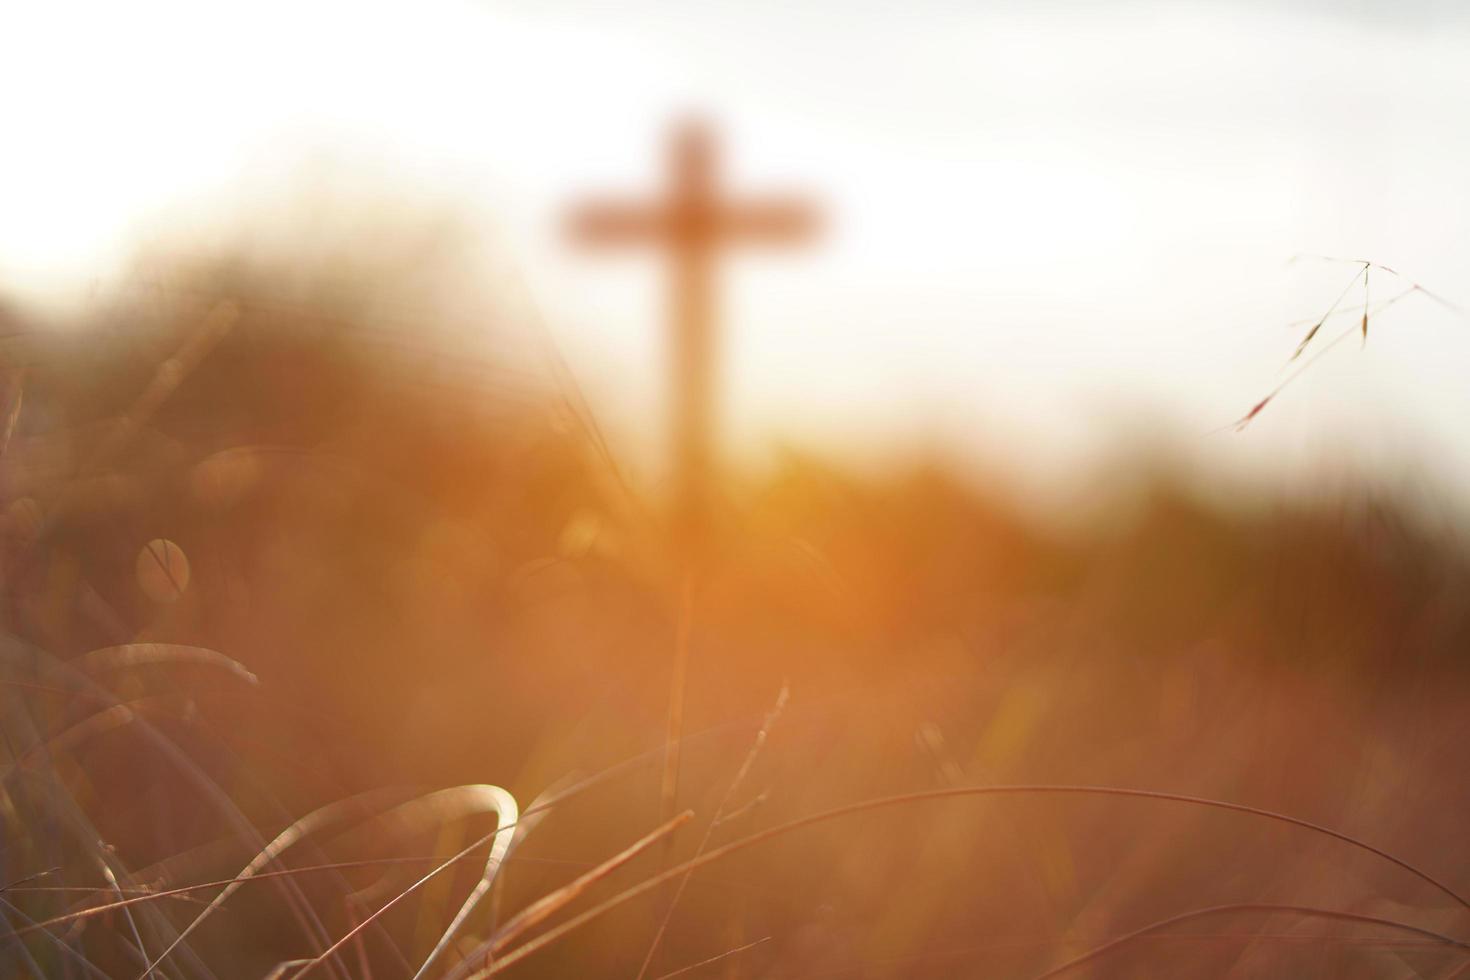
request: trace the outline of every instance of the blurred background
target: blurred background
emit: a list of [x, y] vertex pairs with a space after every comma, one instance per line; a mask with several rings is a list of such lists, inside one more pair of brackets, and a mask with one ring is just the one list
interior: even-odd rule
[[[1457, 3], [742, 4], [26, 4], [0, 12], [0, 557], [4, 594], [1, 961], [16, 976], [137, 976], [184, 932], [217, 888], [55, 922], [130, 894], [229, 879], [294, 820], [329, 812], [277, 866], [300, 871], [244, 886], [165, 958], [155, 976], [254, 976], [320, 952], [496, 822], [471, 791], [412, 802], [444, 787], [496, 783], [520, 802], [555, 800], [428, 975], [448, 975], [513, 916], [688, 806], [694, 823], [598, 884], [577, 910], [708, 848], [863, 798], [985, 784], [1105, 785], [1208, 797], [1281, 812], [1367, 840], [1463, 891], [1469, 558], [1464, 539], [1470, 419], [1470, 284], [1470, 10]], [[925, 802], [794, 830], [618, 908], [505, 972], [529, 976], [695, 976], [762, 977], [1032, 976], [1169, 915], [1220, 905], [1288, 905], [1389, 920], [1372, 925], [1255, 907], [1163, 929], [1078, 968], [1102, 976], [1450, 976], [1463, 967], [1468, 907], [1390, 862], [1277, 820], [1157, 800], [1021, 795]], [[568, 209], [585, 200], [655, 201], [668, 192], [667, 133], [691, 112], [717, 127], [721, 189], [733, 202], [793, 196], [821, 216], [800, 248], [720, 253], [715, 440], [699, 563], [671, 530], [669, 261], [658, 246], [594, 255], [568, 236]], [[484, 848], [401, 899], [318, 970], [340, 976], [414, 976], [482, 871]], [[665, 791], [678, 732], [677, 797]]]
[[[672, 12], [665, 4], [252, 4], [33, 5], [7, 12], [3, 59], [5, 154], [0, 260], [10, 292], [67, 296], [121, 273], [142, 243], [182, 241], [197, 252], [230, 227], [317, 221], [285, 202], [307, 192], [455, 213], [477, 245], [499, 252], [525, 279], [623, 451], [649, 462], [663, 384], [656, 264], [590, 262], [567, 247], [557, 216], [575, 190], [655, 191], [663, 180], [657, 143], [675, 113], [711, 112], [725, 128], [730, 187], [801, 189], [825, 200], [831, 224], [822, 249], [798, 261], [757, 251], [734, 255], [730, 270], [725, 417], [734, 449], [758, 457], [775, 439], [817, 440], [855, 455], [894, 450], [922, 437], [1001, 460], [1039, 490], [1059, 491], [1071, 469], [1106, 455], [1123, 423], [1165, 430], [1193, 455], [1270, 480], [1312, 477], [1346, 459], [1369, 471], [1401, 464], [1405, 440], [1428, 447], [1440, 471], [1463, 483], [1464, 325], [1425, 304], [1402, 304], [1366, 355], [1333, 358], [1249, 440], [1209, 438], [1273, 384], [1291, 320], [1316, 316], [1352, 270], [1286, 262], [1303, 251], [1376, 260], [1453, 297], [1466, 267], [1468, 14], [1457, 3], [1203, 3], [824, 5], [702, 3]], [[462, 270], [485, 291], [491, 263]]]

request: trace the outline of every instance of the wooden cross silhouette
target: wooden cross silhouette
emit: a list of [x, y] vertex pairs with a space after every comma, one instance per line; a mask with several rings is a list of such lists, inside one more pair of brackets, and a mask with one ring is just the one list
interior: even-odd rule
[[699, 550], [704, 531], [713, 463], [715, 361], [717, 352], [715, 257], [722, 245], [744, 242], [770, 244], [794, 243], [810, 236], [816, 221], [814, 209], [799, 200], [776, 198], [730, 203], [719, 196], [715, 141], [708, 127], [697, 121], [686, 121], [672, 130], [668, 152], [669, 191], [663, 200], [651, 202], [601, 200], [588, 202], [572, 211], [571, 228], [575, 240], [590, 246], [621, 246], [650, 243], [666, 248], [671, 258], [669, 310], [672, 339], [674, 526], [677, 539], [690, 555]]

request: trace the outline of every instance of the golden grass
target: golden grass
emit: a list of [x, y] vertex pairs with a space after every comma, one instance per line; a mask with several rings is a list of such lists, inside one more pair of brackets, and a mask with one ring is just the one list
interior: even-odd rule
[[[204, 292], [193, 317], [27, 367], [0, 404], [5, 636], [0, 645], [0, 824], [6, 832], [0, 960], [17, 971], [139, 977], [589, 975], [951, 975], [928, 958], [968, 947], [994, 976], [1045, 976], [1071, 970], [1290, 971], [1307, 957], [1332, 975], [1367, 975], [1407, 956], [1426, 969], [1460, 969], [1469, 906], [1459, 871], [1470, 859], [1457, 823], [1470, 790], [1451, 762], [1462, 743], [1470, 551], [1395, 502], [1321, 501], [1296, 509], [1269, 499], [1226, 512], [1159, 478], [1137, 511], [1067, 535], [1022, 518], [990, 489], [937, 467], [866, 479], [797, 459], [769, 478], [733, 476], [698, 581], [683, 576], [654, 500], [629, 488], [578, 391], [564, 389], [490, 419], [474, 399], [433, 387], [333, 321]], [[1293, 375], [1420, 286], [1372, 303], [1365, 286], [1393, 273], [1366, 262], [1300, 344]], [[140, 545], [176, 541], [193, 573], [163, 602], [136, 580]], [[1156, 942], [1212, 918], [1250, 924], [1180, 953]], [[1266, 941], [1285, 917], [1379, 930]], [[1322, 329], [1361, 279], [1366, 293], [1353, 327], [1322, 345]]]

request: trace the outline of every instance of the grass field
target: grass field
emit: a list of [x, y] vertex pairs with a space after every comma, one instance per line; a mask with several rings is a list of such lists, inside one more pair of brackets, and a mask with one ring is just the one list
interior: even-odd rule
[[[691, 575], [668, 542], [658, 492], [629, 485], [576, 390], [442, 352], [420, 327], [258, 276], [214, 276], [162, 303], [131, 294], [65, 332], [11, 317], [0, 486], [5, 628], [0, 673], [0, 971], [9, 976], [325, 976], [928, 977], [1136, 976], [1453, 977], [1470, 963], [1470, 765], [1470, 553], [1455, 526], [1405, 502], [1354, 487], [1308, 502], [1257, 496], [1224, 510], [1165, 458], [1098, 476], [1098, 498], [1134, 486], [1084, 522], [1050, 523], [1015, 505], [1002, 472], [983, 478], [953, 460], [849, 471], [816, 453], [793, 453], [770, 472], [726, 474], [703, 567]], [[671, 687], [681, 706], [670, 744]]]

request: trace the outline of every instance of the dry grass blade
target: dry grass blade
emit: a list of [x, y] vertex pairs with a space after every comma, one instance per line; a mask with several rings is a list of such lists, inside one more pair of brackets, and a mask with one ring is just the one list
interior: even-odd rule
[[1255, 404], [1248, 412], [1235, 422], [1232, 426], [1237, 432], [1241, 431], [1249, 425], [1256, 417], [1272, 400], [1280, 389], [1277, 389]]
[[[1306, 370], [1334, 348], [1350, 337], [1360, 328], [1354, 324], [1317, 350], [1314, 355], [1301, 364], [1244, 415], [1232, 425], [1237, 432], [1243, 430], [1283, 390], [1303, 374]], [[1416, 288], [1410, 288], [1381, 305], [1376, 312], [1380, 313], [1404, 297], [1420, 291]]]
[[[1366, 344], [1370, 314], [1379, 314], [1409, 294], [1419, 293], [1459, 316], [1466, 317], [1465, 310], [1424, 288], [1421, 284], [1406, 279], [1393, 269], [1370, 261], [1358, 259], [1339, 259], [1327, 256], [1315, 256], [1326, 261], [1349, 262], [1360, 267], [1325, 313], [1314, 322], [1287, 362], [1295, 361], [1301, 356], [1328, 320], [1343, 310], [1338, 309], [1343, 299], [1361, 277], [1364, 297], [1360, 321], [1347, 331], [1339, 335], [1298, 368], [1233, 424], [1235, 430], [1240, 431], [1247, 427], [1282, 390], [1299, 376], [1305, 368], [1356, 330], [1361, 332], [1362, 340]], [[1374, 267], [1409, 282], [1408, 288], [1389, 299], [1375, 310], [1371, 308], [1369, 289], [1369, 275]]]
[[727, 856], [792, 832], [850, 815], [885, 808], [935, 800], [996, 795], [1060, 795], [1105, 796], [1181, 803], [1256, 816], [1306, 829], [1350, 844], [1404, 869], [1470, 910], [1470, 901], [1433, 876], [1383, 850], [1347, 834], [1296, 817], [1242, 804], [1167, 792], [1102, 786], [1060, 785], [1005, 785], [1001, 786], [957, 787], [885, 797], [842, 806], [763, 830], [679, 864], [632, 887], [510, 952], [468, 980], [480, 980], [510, 967], [608, 911], [660, 887], [690, 871], [712, 864]]
[[[1379, 301], [1377, 305], [1367, 310], [1370, 315], [1375, 316], [1406, 294], [1421, 291], [1417, 287], [1410, 285], [1388, 299]], [[1328, 315], [1327, 320], [1343, 314], [1353, 313], [1361, 315], [1365, 308], [1363, 304], [1354, 304], [1338, 308]], [[1290, 327], [1298, 327], [1312, 324], [1318, 321], [1314, 318], [1305, 318], [1292, 321], [1283, 326]]]
[[[410, 835], [431, 827], [441, 827], [459, 817], [469, 815], [469, 811], [462, 811], [455, 816], [442, 809], [435, 812], [423, 812], [423, 807], [432, 803], [424, 797], [398, 807], [374, 821], [369, 821], [356, 831], [349, 831], [334, 839], [334, 843], [352, 841], [346, 845], [350, 850], [359, 835], [375, 841], [386, 835]], [[397, 865], [411, 863], [412, 859], [385, 859], [380, 862], [390, 867], [381, 878], [345, 896], [355, 908], [361, 909], [373, 903], [380, 902], [391, 896]], [[508, 862], [523, 839], [547, 813], [543, 810], [537, 811], [534, 805], [544, 801], [538, 796], [531, 811], [521, 812], [502, 862]], [[476, 843], [493, 845], [499, 836], [492, 832]], [[443, 860], [439, 857], [418, 859], [420, 863]], [[377, 824], [391, 821], [391, 827], [384, 828]], [[503, 879], [497, 874], [495, 881], [498, 886]], [[481, 812], [490, 808], [480, 807], [473, 812]]]
[[670, 980], [675, 977], [683, 976], [708, 966], [748, 951], [769, 942], [773, 937], [767, 936], [735, 948], [730, 949], [703, 960], [661, 975], [654, 980]]
[[17, 889], [32, 882], [56, 873], [60, 871], [60, 867], [54, 867], [29, 874], [0, 886], [0, 893], [6, 892]]
[[1304, 258], [1316, 259], [1323, 262], [1375, 267], [1394, 276], [1402, 276], [1395, 269], [1369, 259], [1334, 256], [1317, 253], [1302, 252], [1295, 255], [1289, 260], [1288, 264], [1293, 263], [1299, 259]]
[[1355, 273], [1326, 311], [1312, 326], [1292, 354], [1290, 360], [1297, 360], [1319, 332], [1321, 328], [1338, 310], [1339, 305], [1358, 280], [1360, 274], [1366, 278], [1368, 264], [1364, 263], [1361, 273]]
[[[120, 887], [114, 890], [108, 883], [103, 885], [49, 886], [24, 886], [18, 885], [7, 888], [0, 887], [0, 892], [9, 890], [19, 893], [82, 894], [93, 895], [109, 891], [122, 897], [155, 894], [155, 890], [146, 886]], [[201, 906], [208, 903], [185, 895], [173, 896], [184, 902], [192, 902]]]
[[567, 884], [532, 903], [514, 916], [494, 934], [474, 949], [452, 970], [447, 974], [445, 980], [455, 980], [466, 975], [474, 963], [485, 957], [495, 957], [520, 935], [542, 922], [578, 897], [591, 887], [656, 843], [666, 838], [693, 817], [693, 812], [685, 810], [618, 853]]
[[1461, 306], [1427, 289], [1418, 283], [1414, 283], [1412, 287], [1413, 291], [1419, 292], [1431, 301], [1462, 318], [1470, 318], [1470, 314]]
[[[715, 829], [722, 821], [726, 815], [730, 802], [743, 783], [769, 736], [770, 731], [784, 709], [789, 697], [789, 688], [783, 684], [775, 703], [755, 737], [753, 743], [736, 775], [728, 787], [695, 852], [696, 857], [704, 853]], [[639, 970], [636, 980], [642, 980], [647, 974], [690, 877], [687, 872], [680, 880], [675, 892], [671, 899]]]
[[[489, 891], [508, 851], [517, 836], [513, 834], [495, 836], [481, 877], [463, 903], [453, 919], [416, 973], [415, 979], [423, 977], [452, 941], [463, 925]], [[473, 787], [461, 787], [460, 791], [474, 789], [474, 801], [479, 808], [496, 812], [498, 826], [519, 825], [518, 805], [510, 793], [499, 787], [487, 784]]]
[[[552, 784], [531, 801], [530, 807], [521, 815], [513, 832], [505, 860], [514, 860], [520, 847], [528, 835], [535, 830], [549, 814], [551, 805], [577, 781], [569, 776]], [[504, 882], [504, 876], [497, 876], [490, 896], [488, 915], [488, 929], [493, 930], [498, 927]]]
[[194, 645], [162, 643], [133, 643], [91, 650], [74, 661], [75, 666], [90, 674], [137, 666], [179, 663], [196, 664], [220, 668], [253, 685], [260, 684], [257, 676], [237, 660], [217, 651]]
[[[1313, 256], [1326, 261], [1348, 262], [1361, 267], [1325, 313], [1314, 322], [1287, 362], [1289, 363], [1298, 359], [1330, 318], [1340, 312], [1339, 303], [1361, 276], [1363, 285], [1364, 299], [1360, 322], [1318, 351], [1316, 355], [1295, 371], [1232, 425], [1236, 432], [1244, 429], [1274, 398], [1279, 392], [1300, 375], [1305, 367], [1357, 330], [1361, 331], [1362, 341], [1366, 345], [1370, 313], [1377, 315], [1407, 295], [1418, 293], [1462, 318], [1470, 318], [1464, 309], [1382, 264], [1360, 259], [1343, 259], [1327, 256]], [[1384, 303], [1376, 310], [1371, 309], [1369, 290], [1369, 273], [1375, 268], [1408, 282], [1408, 288]]]
[[1290, 359], [1294, 361], [1302, 354], [1320, 330], [1326, 321], [1326, 316], [1314, 322], [1314, 323], [1295, 349]]
[[1362, 341], [1365, 346], [1368, 333], [1369, 313], [1369, 309], [1371, 305], [1371, 301], [1369, 289], [1369, 279], [1370, 267], [1365, 267], [1363, 274], [1364, 305], [1361, 323]]
[[686, 577], [682, 588], [671, 679], [666, 737], [665, 762], [662, 776], [660, 812], [666, 821], [673, 814], [677, 801], [685, 695], [687, 683], [690, 637], [693, 613], [693, 584], [691, 579]]
[[1470, 943], [1405, 923], [1367, 915], [1303, 906], [1256, 903], [1245, 903], [1215, 906], [1190, 911], [1161, 920], [1108, 942], [1039, 975], [1035, 980], [1045, 980], [1073, 970], [1116, 950], [1129, 943], [1177, 924], [1202, 918], [1244, 912], [1276, 912], [1380, 926], [1431, 940], [1470, 952]]
[[[161, 890], [143, 890], [131, 897], [72, 911], [44, 920], [0, 938], [0, 946], [28, 932], [125, 910], [134, 906], [169, 899], [185, 898], [198, 891], [226, 887], [238, 880], [245, 883], [295, 877], [307, 874], [337, 871], [378, 866], [391, 861], [423, 863], [445, 861], [437, 856], [416, 858], [398, 858], [335, 862], [271, 871], [263, 871], [243, 880], [235, 878], [221, 879]], [[458, 855], [447, 862], [451, 864], [464, 859], [463, 855]], [[85, 888], [89, 892], [106, 891], [110, 888]]]

